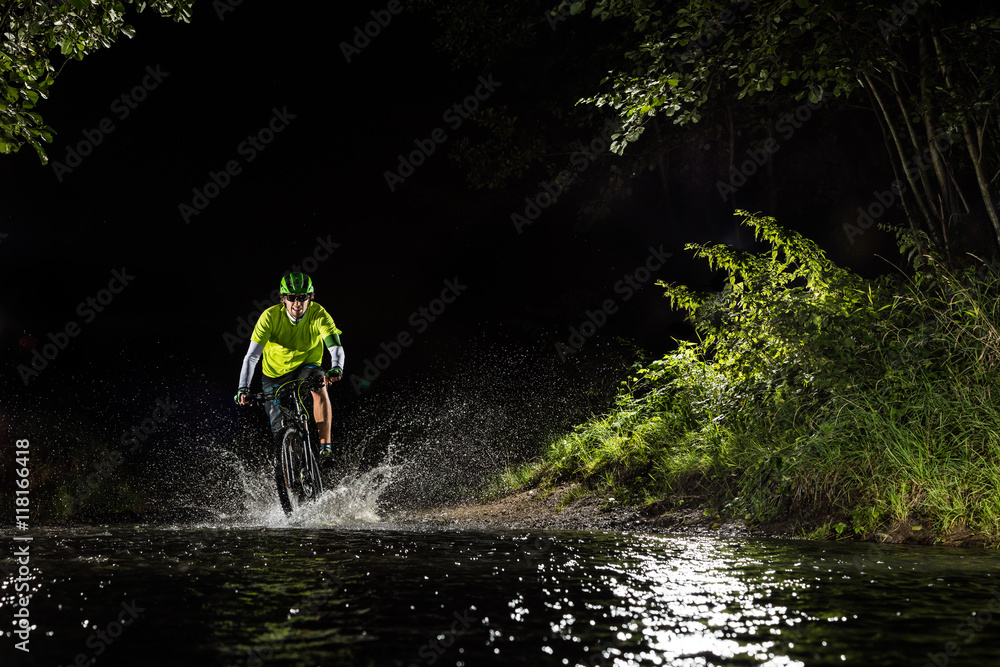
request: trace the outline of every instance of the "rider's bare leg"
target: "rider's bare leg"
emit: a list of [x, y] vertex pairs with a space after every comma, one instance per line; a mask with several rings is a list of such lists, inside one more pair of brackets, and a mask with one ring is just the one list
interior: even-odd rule
[[326, 443], [330, 442], [331, 425], [330, 417], [331, 413], [331, 406], [326, 386], [312, 392], [313, 400], [313, 413], [320, 438], [320, 443]]

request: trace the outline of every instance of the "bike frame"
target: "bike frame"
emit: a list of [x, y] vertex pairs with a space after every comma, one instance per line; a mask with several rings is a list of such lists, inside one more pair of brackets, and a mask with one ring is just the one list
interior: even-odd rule
[[[312, 377], [287, 382], [279, 386], [274, 392], [273, 399], [281, 412], [281, 430], [293, 425], [302, 428], [304, 438], [311, 447], [311, 440], [309, 430], [309, 421], [311, 414], [304, 404], [300, 392], [303, 388], [311, 391], [321, 387], [326, 383], [320, 378]], [[294, 410], [286, 406], [282, 400], [283, 394], [287, 400], [290, 396], [294, 405]]]
[[[322, 480], [319, 472], [317, 455], [313, 445], [309, 425], [310, 413], [301, 396], [302, 389], [313, 390], [325, 386], [325, 380], [320, 376], [289, 381], [281, 385], [271, 394], [260, 392], [251, 397], [256, 403], [272, 399], [281, 412], [280, 436], [278, 444], [279, 454], [275, 472], [278, 486], [279, 499], [286, 514], [292, 514], [294, 497], [295, 506], [316, 498], [323, 490]], [[297, 465], [296, 454], [291, 447], [285, 446], [291, 432], [296, 433], [302, 441], [301, 466]]]

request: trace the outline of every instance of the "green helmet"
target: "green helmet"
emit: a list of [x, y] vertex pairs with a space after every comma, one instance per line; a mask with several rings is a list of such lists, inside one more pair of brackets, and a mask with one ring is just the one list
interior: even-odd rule
[[314, 288], [311, 279], [306, 273], [295, 272], [284, 275], [280, 284], [280, 294], [300, 294], [305, 293], [310, 294], [314, 293]]

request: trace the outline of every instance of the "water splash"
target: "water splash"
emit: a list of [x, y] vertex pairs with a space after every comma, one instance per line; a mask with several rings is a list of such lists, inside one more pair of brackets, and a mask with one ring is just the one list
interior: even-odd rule
[[[449, 347], [441, 361], [407, 375], [380, 377], [380, 384], [355, 399], [341, 402], [332, 417], [338, 426], [334, 465], [323, 469], [327, 490], [315, 503], [286, 518], [277, 500], [268, 426], [262, 412], [201, 410], [178, 416], [157, 433], [156, 447], [145, 447], [130, 459], [128, 472], [141, 479], [144, 505], [135, 510], [155, 522], [222, 527], [371, 527], [381, 516], [427, 507], [476, 501], [492, 476], [537, 454], [540, 447], [601, 407], [617, 387], [615, 355], [594, 347], [593, 357], [559, 360], [547, 346], [496, 347], [480, 343]], [[181, 405], [210, 405], [218, 391], [192, 390], [190, 395], [176, 394]], [[588, 380], [597, 376], [603, 384], [595, 388]]]
[[293, 525], [307, 527], [351, 526], [361, 523], [376, 523], [381, 521], [378, 511], [378, 501], [384, 491], [392, 484], [394, 477], [404, 467], [397, 465], [381, 465], [367, 472], [345, 475], [335, 487], [326, 489], [317, 501], [301, 508], [287, 520]]
[[296, 510], [291, 516], [286, 516], [279, 503], [274, 480], [274, 470], [271, 464], [251, 468], [238, 456], [226, 450], [219, 450], [213, 477], [229, 479], [227, 484], [204, 484], [201, 488], [214, 488], [214, 493], [197, 506], [190, 504], [186, 507], [212, 517], [199, 523], [197, 527], [215, 528], [260, 527], [280, 528], [346, 527], [372, 524], [381, 521], [378, 505], [380, 498], [406, 466], [391, 463], [391, 453], [381, 464], [370, 470], [350, 472], [342, 475], [337, 483], [331, 483], [327, 473], [323, 473], [327, 487], [317, 500]]

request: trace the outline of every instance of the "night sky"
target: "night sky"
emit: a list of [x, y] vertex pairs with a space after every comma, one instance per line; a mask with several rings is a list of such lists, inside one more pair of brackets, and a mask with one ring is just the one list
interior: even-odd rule
[[[631, 197], [614, 202], [604, 220], [583, 221], [579, 211], [590, 202], [590, 186], [576, 187], [519, 230], [511, 221], [558, 171], [541, 174], [534, 183], [494, 192], [471, 191], [448, 151], [472, 125], [462, 108], [503, 104], [527, 113], [545, 88], [528, 89], [522, 65], [456, 68], [432, 44], [438, 30], [428, 17], [373, 4], [340, 5], [331, 15], [277, 11], [274, 5], [245, 2], [220, 14], [223, 3], [200, 2], [189, 25], [153, 16], [132, 16], [138, 34], [66, 67], [40, 111], [59, 134], [48, 150], [52, 163], [43, 167], [30, 147], [0, 159], [3, 194], [0, 246], [3, 393], [32, 400], [72, 395], [84, 401], [131, 393], [137, 385], [198, 387], [206, 408], [229, 410], [248, 336], [240, 320], [252, 320], [293, 264], [311, 270], [318, 298], [342, 329], [349, 377], [402, 340], [410, 341], [374, 384], [473, 358], [493, 358], [483, 374], [525, 373], [565, 363], [558, 351], [588, 319], [600, 325], [583, 346], [596, 374], [625, 372], [611, 349], [625, 339], [658, 356], [688, 331], [652, 282], [661, 279], [711, 286], [712, 276], [683, 250], [684, 242], [748, 242], [746, 230], [737, 235], [731, 202], [720, 201], [714, 176], [694, 187], [673, 188], [675, 199], [666, 203], [655, 172], [634, 178]], [[847, 145], [824, 119], [809, 122], [782, 146], [779, 165], [803, 178], [787, 185], [778, 220], [804, 231], [847, 266], [868, 268], [875, 252], [891, 251], [891, 240], [875, 232], [849, 245], [840, 228], [888, 177], [873, 161], [883, 150], [872, 116], [863, 125], [852, 119], [855, 144]], [[17, 368], [52, 341], [65, 347], [25, 385]], [[362, 49], [342, 50], [374, 11], [390, 19]], [[742, 193], [741, 206], [771, 213], [753, 181]], [[598, 180], [616, 158], [603, 151], [582, 174]], [[399, 156], [419, 151], [422, 164], [400, 171]], [[844, 183], [843, 160], [863, 162]], [[567, 23], [554, 30], [568, 41], [577, 29]], [[601, 134], [600, 125], [578, 135], [584, 143]], [[547, 158], [573, 170], [572, 155]], [[340, 401], [356, 394], [342, 382]], [[505, 355], [523, 351], [517, 364]]]

